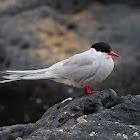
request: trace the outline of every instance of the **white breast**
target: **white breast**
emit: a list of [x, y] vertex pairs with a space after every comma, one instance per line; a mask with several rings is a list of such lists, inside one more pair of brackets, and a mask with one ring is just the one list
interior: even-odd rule
[[89, 83], [89, 85], [90, 85], [94, 84], [99, 83], [105, 80], [113, 70], [114, 66], [114, 63], [111, 57], [109, 57], [111, 56], [107, 57], [104, 59], [100, 59], [101, 66], [100, 67], [96, 74], [93, 78]]

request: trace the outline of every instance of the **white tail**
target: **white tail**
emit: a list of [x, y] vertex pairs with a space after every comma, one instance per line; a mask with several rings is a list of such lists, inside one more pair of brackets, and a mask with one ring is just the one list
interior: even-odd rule
[[39, 70], [35, 70], [19, 71], [13, 71], [9, 70], [0, 72], [6, 75], [4, 76], [2, 76], [2, 77], [7, 80], [4, 80], [0, 81], [0, 83], [4, 83], [20, 80], [29, 80], [44, 79], [54, 79], [54, 77], [51, 73], [47, 72], [47, 69], [41, 69]]

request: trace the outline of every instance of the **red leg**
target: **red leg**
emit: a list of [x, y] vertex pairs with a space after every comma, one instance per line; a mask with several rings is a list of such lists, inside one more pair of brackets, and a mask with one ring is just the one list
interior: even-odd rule
[[87, 92], [87, 94], [91, 94], [97, 92], [95, 91], [91, 91], [89, 86], [86, 86]]

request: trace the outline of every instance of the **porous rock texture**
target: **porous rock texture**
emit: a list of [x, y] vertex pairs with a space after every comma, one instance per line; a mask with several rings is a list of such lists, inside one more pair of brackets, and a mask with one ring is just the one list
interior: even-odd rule
[[2, 127], [0, 129], [0, 139], [3, 140], [28, 140], [77, 140], [75, 139], [84, 140], [125, 140], [127, 139], [132, 140], [136, 140], [140, 139], [140, 99], [140, 95], [134, 96], [130, 95], [119, 97], [114, 90], [110, 89], [101, 92], [99, 91], [94, 94], [86, 95], [75, 98], [71, 101], [67, 101], [63, 103], [62, 102], [50, 107], [42, 117], [41, 119], [34, 123], [23, 125], [22, 124], [12, 126]]

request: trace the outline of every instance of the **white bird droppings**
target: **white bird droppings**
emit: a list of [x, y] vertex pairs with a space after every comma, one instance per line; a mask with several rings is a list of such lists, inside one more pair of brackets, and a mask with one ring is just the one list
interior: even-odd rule
[[71, 97], [69, 98], [68, 98], [62, 101], [61, 103], [63, 103], [69, 100], [70, 102], [72, 99], [72, 97]]

